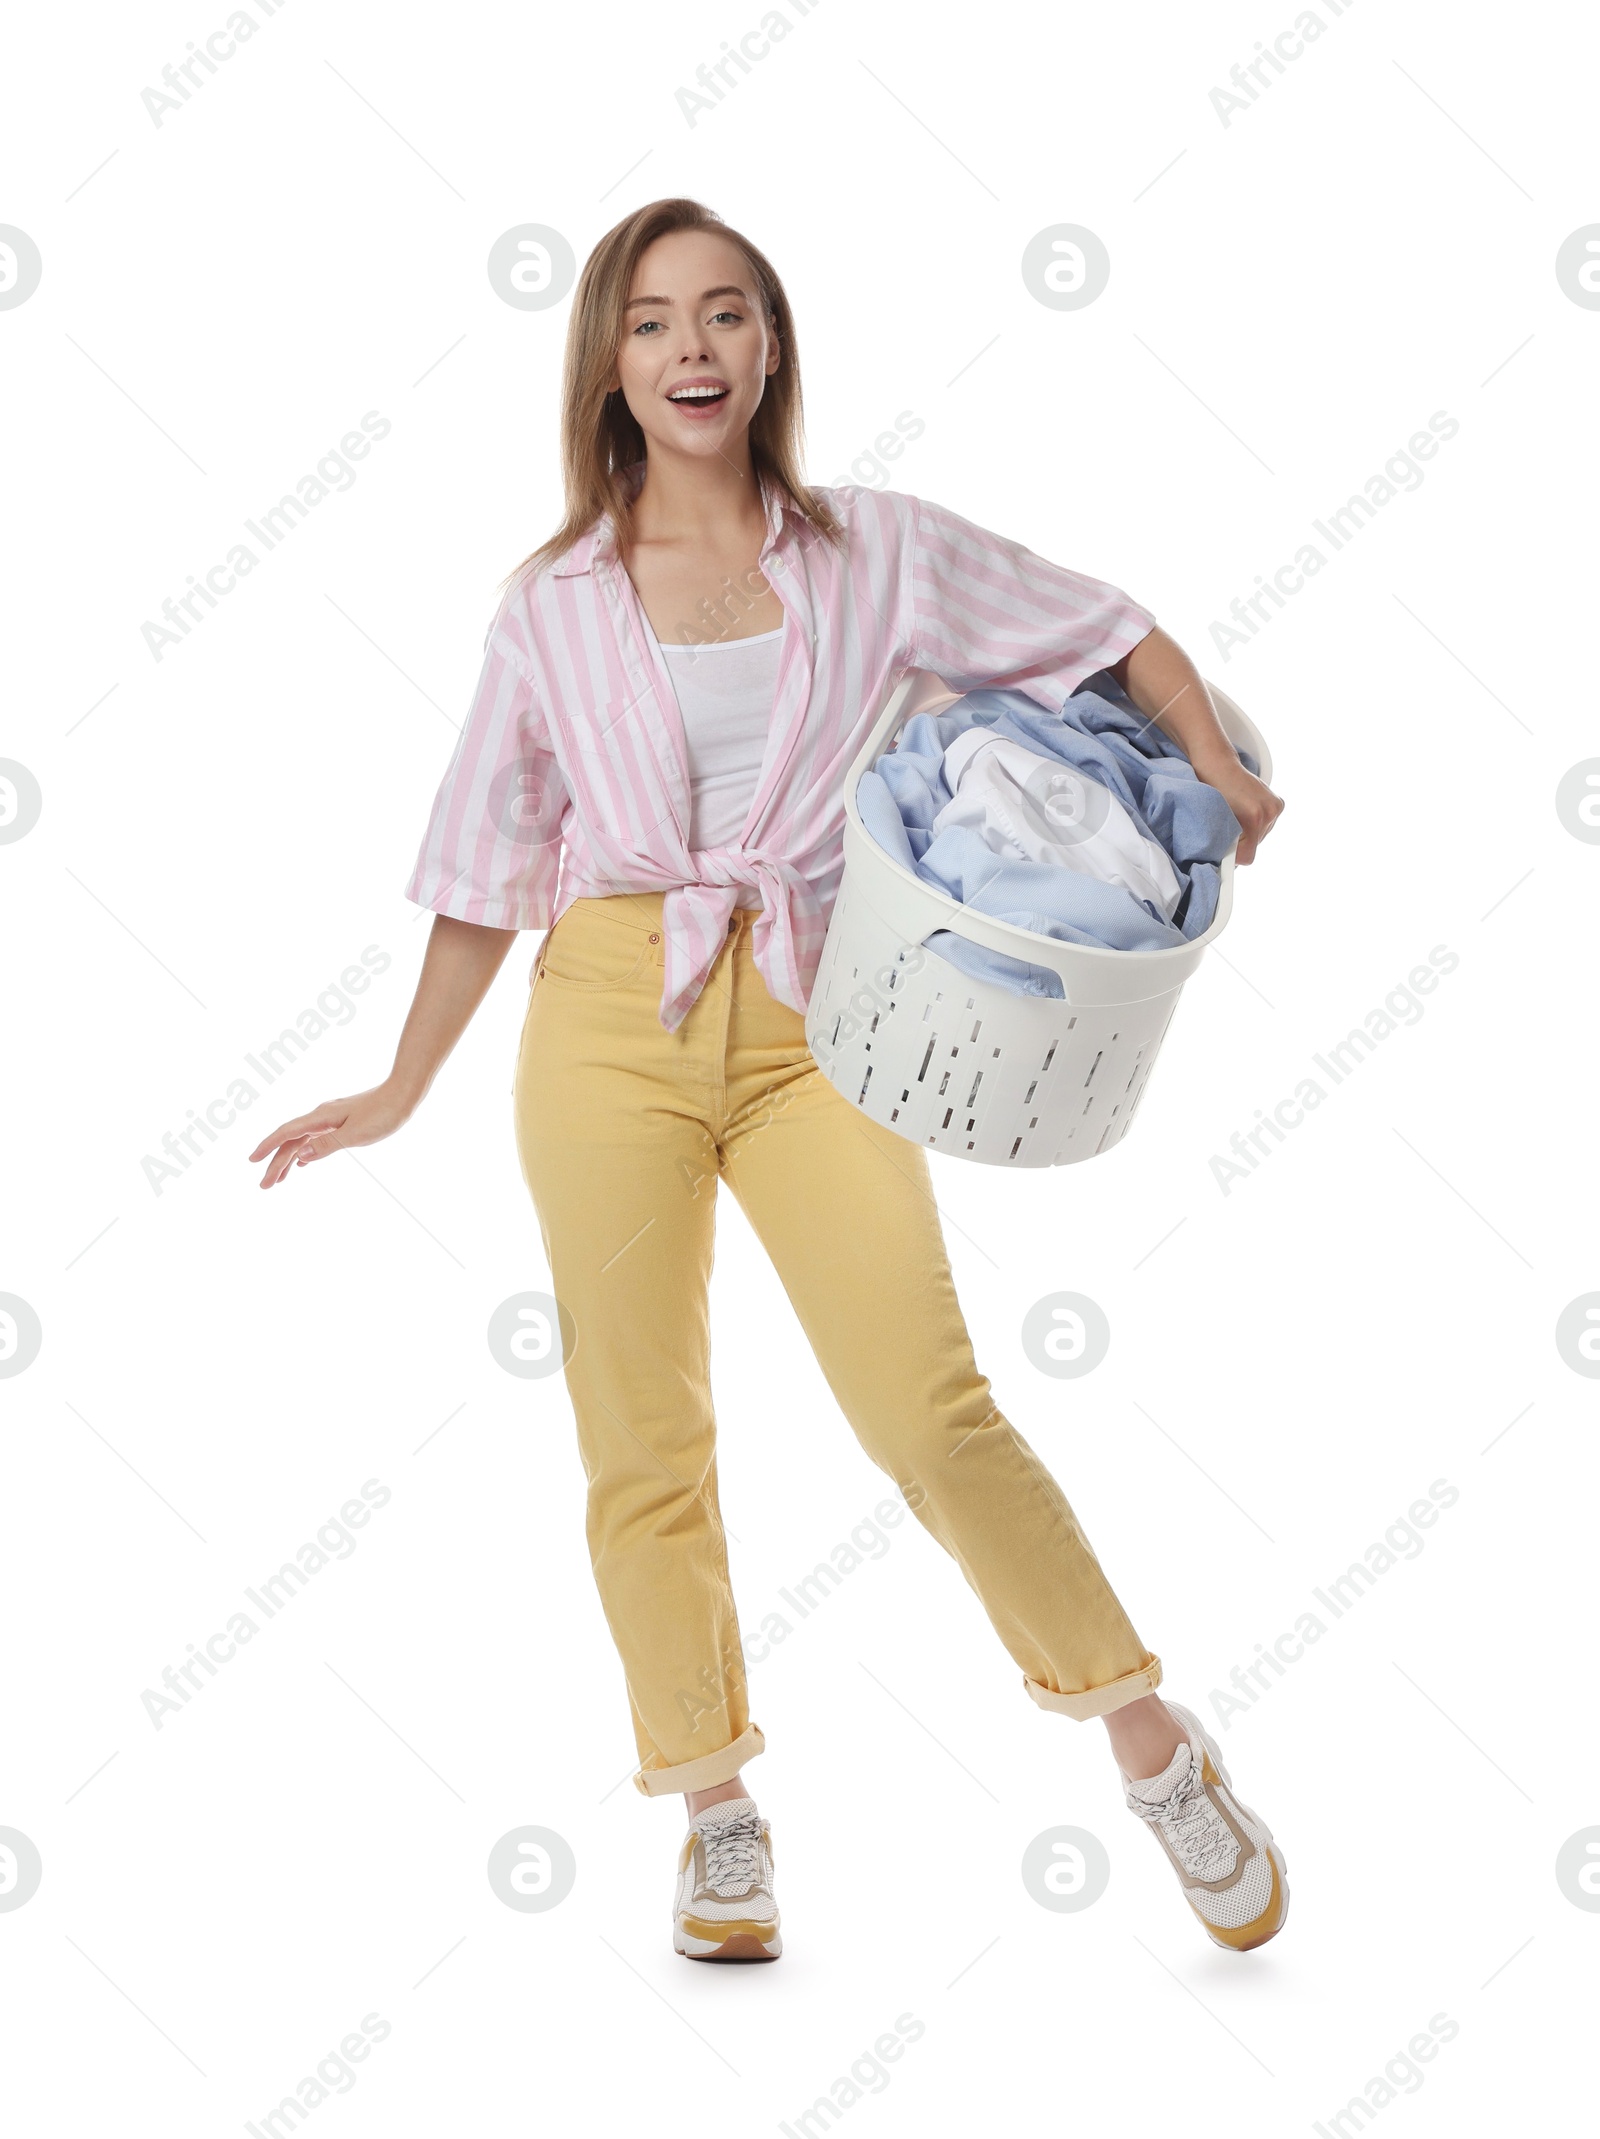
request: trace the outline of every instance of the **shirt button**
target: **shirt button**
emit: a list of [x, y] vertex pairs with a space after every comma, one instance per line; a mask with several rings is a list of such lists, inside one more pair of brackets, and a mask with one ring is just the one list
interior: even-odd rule
[[649, 936], [649, 942], [653, 944], [660, 942], [660, 937], [658, 932], [652, 932]]

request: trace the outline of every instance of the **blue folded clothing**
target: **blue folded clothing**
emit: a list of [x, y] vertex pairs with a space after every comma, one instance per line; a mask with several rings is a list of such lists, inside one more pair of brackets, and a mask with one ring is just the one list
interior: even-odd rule
[[[1104, 670], [1086, 680], [1054, 714], [1015, 689], [969, 692], [940, 714], [916, 714], [857, 784], [857, 806], [868, 834], [913, 873], [975, 910], [1055, 940], [1133, 951], [1170, 947], [1202, 934], [1216, 915], [1221, 862], [1241, 830], [1222, 793], [1198, 779], [1180, 747], [1137, 709]], [[953, 799], [941, 765], [947, 746], [976, 724], [1102, 783], [1170, 857], [1183, 889], [1169, 922], [1151, 902], [1071, 867], [1002, 857], [965, 825], [931, 830], [936, 813]], [[967, 974], [1016, 994], [1063, 997], [1061, 978], [1049, 968], [989, 950], [947, 929], [928, 936], [925, 946]], [[1254, 756], [1239, 752], [1248, 771], [1260, 770]]]

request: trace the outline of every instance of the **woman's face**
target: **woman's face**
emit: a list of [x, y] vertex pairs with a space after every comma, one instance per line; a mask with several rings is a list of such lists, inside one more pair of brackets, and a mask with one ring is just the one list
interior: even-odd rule
[[653, 242], [640, 256], [631, 285], [611, 387], [620, 387], [651, 448], [692, 457], [745, 457], [745, 434], [780, 358], [745, 257], [729, 240], [708, 231], [673, 232]]

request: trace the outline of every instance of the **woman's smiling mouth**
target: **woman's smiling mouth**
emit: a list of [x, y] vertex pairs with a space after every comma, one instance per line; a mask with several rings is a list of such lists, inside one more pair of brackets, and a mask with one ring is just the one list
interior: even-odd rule
[[724, 381], [715, 378], [705, 377], [680, 382], [666, 396], [674, 405], [692, 418], [705, 416], [725, 402], [731, 390]]

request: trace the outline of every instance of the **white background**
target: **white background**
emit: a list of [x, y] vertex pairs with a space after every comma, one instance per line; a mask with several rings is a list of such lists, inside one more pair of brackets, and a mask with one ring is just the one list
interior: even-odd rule
[[[19, 2131], [233, 2132], [268, 2113], [369, 2012], [391, 2033], [307, 2121], [316, 2132], [771, 2131], [803, 2114], [902, 2013], [924, 2032], [837, 2120], [850, 2134], [985, 2125], [1278, 2135], [1326, 2121], [1441, 2013], [1459, 2032], [1371, 2123], [1420, 2135], [1533, 2123], [1577, 2080], [1600, 1922], [1558, 1889], [1557, 1849], [1600, 1818], [1591, 1709], [1595, 1386], [1557, 1353], [1557, 1315], [1595, 1287], [1593, 846], [1562, 827], [1556, 783], [1599, 749], [1589, 663], [1597, 316], [1557, 285], [1557, 247], [1596, 218], [1591, 92], [1600, 39], [1577, 8], [1351, 7], [1224, 127], [1210, 93], [1295, 19], [1292, 5], [929, 11], [826, 1], [691, 128], [674, 95], [762, 10], [285, 7], [157, 128], [140, 93], [226, 18], [217, 4], [37, 13], [11, 30], [0, 215], [40, 247], [41, 287], [0, 321], [6, 417], [6, 756], [41, 784], [39, 825], [0, 853], [11, 1013], [3, 1289], [40, 1317], [40, 1356], [4, 1388], [6, 1735], [0, 1817], [41, 1853], [39, 1892], [0, 1919], [7, 2087]], [[1098, 1163], [1023, 1175], [933, 1160], [958, 1285], [999, 1402], [1060, 1475], [1135, 1621], [1286, 1848], [1294, 1903], [1282, 1937], [1248, 1958], [1211, 1949], [1119, 1793], [1100, 1730], [1037, 1711], [959, 1573], [909, 1522], [751, 1674], [788, 1950], [776, 1969], [687, 1968], [669, 1949], [680, 1801], [638, 1797], [621, 1675], [591, 1586], [570, 1412], [561, 1382], [512, 1380], [484, 1340], [494, 1307], [549, 1280], [513, 1147], [509, 1087], [535, 937], [526, 938], [404, 1135], [260, 1196], [245, 1153], [273, 1123], [385, 1075], [428, 929], [400, 892], [477, 672], [500, 577], [558, 523], [557, 382], [568, 309], [515, 311], [489, 286], [488, 248], [515, 223], [554, 225], [579, 257], [639, 202], [680, 192], [705, 200], [771, 254], [798, 314], [813, 480], [834, 481], [904, 409], [925, 421], [893, 481], [1133, 592], [1269, 736], [1287, 809], [1182, 1003], [1130, 1140]], [[713, 1307], [722, 1491], [747, 1631], [890, 1490], [857, 1448], [737, 1207], [723, 1197]], [[140, 632], [371, 409], [393, 425], [358, 472], [157, 663]], [[157, 1731], [140, 1700], [370, 1478], [392, 1495], [338, 1560]], [[1226, 1195], [1210, 1165], [1439, 944], [1460, 960], [1424, 1008]], [[158, 1195], [142, 1165], [371, 944], [392, 962], [339, 1024]], [[1248, 643], [1224, 652], [1212, 628], [1441, 409], [1458, 435]], [[1459, 1501], [1224, 1732], [1210, 1699], [1438, 1479]], [[1019, 1343], [1026, 1309], [1055, 1290], [1087, 1292], [1111, 1319], [1110, 1355], [1082, 1381], [1046, 1379]], [[1042, 1909], [1021, 1883], [1023, 1849], [1054, 1825], [1087, 1827], [1111, 1854], [1105, 1897], [1079, 1914]], [[1022, 283], [1023, 247], [1059, 221], [1099, 233], [1113, 273], [1089, 309], [1050, 311]], [[559, 1908], [513, 1912], [485, 1877], [494, 1841], [528, 1823], [567, 1839], [578, 1879]]]

